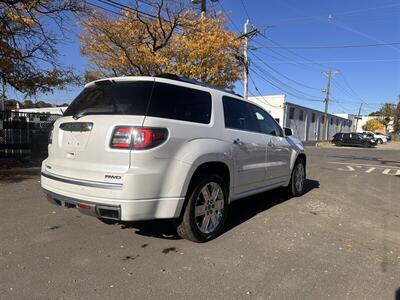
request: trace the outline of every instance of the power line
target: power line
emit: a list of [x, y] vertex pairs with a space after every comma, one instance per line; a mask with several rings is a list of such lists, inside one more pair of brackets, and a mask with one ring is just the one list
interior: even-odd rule
[[98, 5], [90, 2], [87, 2], [88, 5], [95, 7], [108, 12], [118, 15], [123, 17], [124, 15], [119, 12], [114, 11]]
[[[249, 75], [249, 77], [255, 89], [262, 98], [263, 102], [270, 106], [277, 108], [280, 108], [280, 106], [274, 105], [269, 102], [261, 93], [257, 87], [254, 80], [253, 80], [252, 76]], [[253, 94], [251, 95], [255, 97]]]
[[[253, 63], [254, 67], [260, 71], [263, 74], [267, 75], [269, 81], [272, 85], [271, 81], [274, 82], [275, 86], [286, 87], [286, 89], [292, 90], [293, 91], [298, 95], [303, 95], [300, 97], [308, 98], [317, 99], [318, 97], [314, 95], [309, 94], [297, 89], [298, 88], [293, 87], [277, 78], [272, 74], [268, 71], [261, 67]], [[316, 101], [320, 101], [322, 100], [318, 100]]]
[[[315, 72], [321, 73], [322, 69], [317, 68], [308, 64], [301, 63], [299, 60], [299, 62], [293, 61], [293, 64], [303, 69], [306, 68]], [[275, 50], [276, 49], [267, 49], [282, 58], [291, 60], [292, 58]], [[269, 54], [265, 53], [267, 52], [262, 52], [261, 54], [267, 55], [272, 57], [275, 58], [277, 58]], [[264, 45], [255, 40], [254, 43], [255, 43], [262, 46]]]
[[[385, 5], [374, 7], [367, 8], [354, 10], [351, 11], [341, 12], [334, 14], [329, 14], [325, 16], [310, 16], [299, 18], [292, 18], [281, 20], [274, 24], [275, 26], [279, 26], [281, 24], [291, 23], [302, 22], [307, 21], [305, 22], [326, 20], [330, 21], [338, 16], [343, 16], [350, 15], [375, 10], [389, 8], [396, 7], [400, 5], [399, 3], [392, 3], [394, 4]], [[297, 8], [293, 8], [297, 10], [299, 9]]]
[[[241, 30], [233, 20], [224, 8], [221, 3], [221, 1], [216, 2], [218, 3], [221, 8], [222, 11], [231, 23], [236, 29], [240, 34]], [[212, 4], [213, 6], [213, 2], [211, 2]]]
[[321, 91], [321, 89], [320, 88], [316, 88], [305, 84], [291, 78], [285, 75], [274, 68], [268, 65], [267, 63], [260, 59], [260, 57], [259, 57], [251, 51], [251, 54], [262, 62], [265, 66], [273, 71], [282, 77], [283, 77], [288, 80], [300, 86], [313, 90]]
[[389, 43], [384, 43], [366, 44], [362, 44], [342, 45], [331, 45], [311, 46], [285, 46], [281, 47], [275, 46], [263, 46], [258, 48], [275, 49], [336, 49], [357, 48], [378, 47], [382, 46], [399, 45], [400, 45], [400, 42], [387, 42]]
[[251, 20], [252, 19], [249, 14], [244, 2], [244, 0], [241, 0], [241, 3], [245, 13], [247, 17], [247, 18]]
[[[97, 1], [102, 3], [116, 8], [123, 9], [143, 15], [153, 19], [157, 19], [157, 16], [155, 16], [146, 12], [144, 12], [138, 9], [133, 8], [124, 4], [111, 0], [97, 0]], [[163, 21], [167, 21], [165, 20], [163, 19]]]
[[[297, 94], [286, 90], [274, 82], [267, 79], [262, 75], [261, 75], [253, 69], [252, 72], [255, 74], [264, 81], [269, 84], [273, 86], [279, 90], [283, 92], [296, 98], [300, 98], [302, 100], [306, 101], [319, 102], [323, 102], [323, 100], [320, 100], [312, 98], [305, 97], [302, 95]], [[259, 72], [264, 72], [262, 71], [261, 71]], [[257, 66], [256, 68], [258, 69]]]
[[327, 69], [331, 69], [331, 67], [327, 66], [309, 59], [287, 48], [281, 44], [265, 36], [263, 36], [263, 38], [276, 45], [280, 47], [295, 56], [304, 60], [308, 62], [319, 66], [320, 68], [318, 71], [320, 72]]
[[312, 64], [333, 63], [370, 63], [391, 62], [396, 62], [400, 61], [400, 58], [393, 58], [389, 59], [365, 59], [355, 60], [357, 59], [351, 60], [320, 60], [316, 61], [304, 60], [303, 61], [297, 60], [289, 60], [271, 61], [268, 63], [281, 64], [299, 64], [297, 63], [306, 64]]

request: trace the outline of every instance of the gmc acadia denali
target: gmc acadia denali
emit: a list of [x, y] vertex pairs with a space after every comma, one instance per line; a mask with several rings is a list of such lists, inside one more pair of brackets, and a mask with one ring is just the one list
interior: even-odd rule
[[196, 81], [173, 75], [165, 75], [153, 77], [120, 77], [90, 82], [71, 104], [62, 117], [57, 120], [49, 138], [49, 156], [42, 164], [41, 184], [50, 202], [68, 207], [74, 207], [83, 213], [105, 220], [127, 221], [157, 219], [176, 219], [177, 231], [181, 237], [197, 242], [204, 242], [220, 234], [226, 220], [229, 204], [234, 200], [282, 186], [287, 187], [294, 197], [302, 195], [306, 172], [306, 157], [301, 142], [288, 136], [270, 115], [261, 108], [232, 93], [210, 87]]

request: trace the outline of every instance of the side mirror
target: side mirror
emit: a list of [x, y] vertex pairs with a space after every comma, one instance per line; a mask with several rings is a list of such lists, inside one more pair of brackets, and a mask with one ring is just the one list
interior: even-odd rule
[[284, 128], [285, 136], [292, 136], [293, 134], [292, 129], [284, 127], [286, 128]]

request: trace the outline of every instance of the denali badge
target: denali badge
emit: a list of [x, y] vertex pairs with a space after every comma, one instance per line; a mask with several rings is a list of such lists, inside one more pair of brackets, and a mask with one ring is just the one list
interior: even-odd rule
[[105, 178], [108, 179], [122, 179], [122, 176], [116, 175], [105, 175]]

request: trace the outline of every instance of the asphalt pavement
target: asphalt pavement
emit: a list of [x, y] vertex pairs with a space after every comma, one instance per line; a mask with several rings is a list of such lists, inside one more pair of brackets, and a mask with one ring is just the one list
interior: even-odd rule
[[81, 215], [76, 210], [53, 206], [46, 201], [40, 188], [40, 176], [25, 174], [0, 175], [0, 299], [250, 299], [396, 299], [400, 299], [400, 149], [379, 147], [375, 149], [343, 148], [323, 148], [307, 147], [308, 160], [306, 193], [302, 197], [291, 198], [281, 189], [242, 199], [232, 204], [226, 231], [216, 239], [204, 244], [197, 244], [177, 238], [170, 223], [166, 221], [130, 223], [107, 225], [94, 218]]

